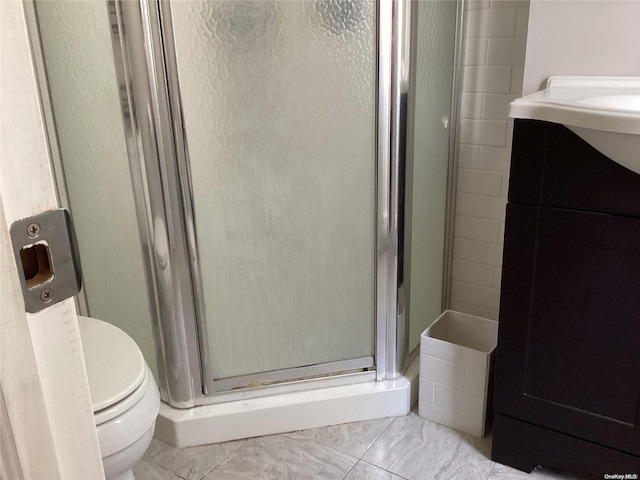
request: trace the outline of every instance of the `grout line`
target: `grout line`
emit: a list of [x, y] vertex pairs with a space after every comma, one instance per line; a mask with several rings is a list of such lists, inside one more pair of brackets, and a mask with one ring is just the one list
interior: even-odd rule
[[[498, 173], [502, 174], [507, 172], [500, 170], [492, 170], [483, 168], [463, 167], [459, 167], [460, 170], [467, 170], [475, 172], [481, 172]], [[496, 148], [500, 149], [501, 148], [508, 148], [506, 147], [499, 147], [484, 145], [477, 144], [476, 146], [483, 147]], [[476, 195], [495, 197], [494, 195], [490, 195], [484, 194], [472, 193]], [[462, 192], [462, 191], [458, 193], [470, 193], [468, 192]], [[469, 143], [464, 145], [470, 145]], [[492, 119], [488, 121], [493, 121]]]
[[356, 466], [360, 461], [359, 459], [347, 472], [342, 479], [343, 480], [345, 480], [351, 472], [352, 471], [354, 470]]
[[395, 476], [404, 480], [409, 480], [408, 478], [400, 475], [390, 470], [388, 470], [382, 467], [372, 464], [368, 462], [362, 461], [362, 462], [367, 464], [384, 471], [389, 473]]
[[[346, 456], [357, 459], [358, 458], [348, 453], [342, 451], [328, 444], [318, 440], [310, 437], [302, 433], [304, 430], [300, 430], [291, 433], [296, 433], [305, 439], [321, 446], [329, 449], [339, 453]], [[325, 427], [315, 427], [318, 428], [328, 428], [326, 427], [337, 426], [335, 425], [329, 425]], [[351, 423], [356, 423], [355, 421]]]
[[149, 464], [159, 468], [171, 474], [172, 475], [176, 478], [182, 480], [186, 480], [185, 478], [172, 471], [165, 467], [154, 462], [147, 460], [141, 460], [141, 462], [145, 462]]
[[[347, 453], [332, 446], [319, 441], [313, 438], [308, 437], [300, 433], [301, 431], [290, 432], [293, 433], [297, 433], [304, 439], [312, 442], [320, 446], [328, 449], [342, 456], [345, 456], [356, 460], [353, 466], [358, 463], [359, 458], [349, 453]], [[356, 422], [348, 422], [351, 423], [358, 423]], [[317, 428], [323, 428], [322, 426]]]
[[[375, 444], [391, 425], [398, 417], [394, 417], [380, 433], [369, 446], [369, 447], [365, 449], [365, 452], [361, 455], [360, 460], [362, 460], [362, 459]], [[381, 468], [376, 465], [375, 466], [379, 468]]]
[[497, 463], [498, 462], [494, 462], [494, 463], [485, 480], [488, 480], [490, 478], [493, 471], [494, 470]]
[[[226, 456], [203, 475], [199, 478], [201, 480], [214, 470], [223, 463], [230, 457], [236, 453], [242, 447], [248, 442], [248, 438], [241, 441], [241, 442], [237, 447]], [[218, 445], [222, 445], [225, 443], [232, 443], [230, 442], [223, 442], [222, 444], [218, 444]]]
[[[478, 283], [475, 283], [463, 280], [454, 279], [454, 281], [459, 283], [481, 287], [494, 290], [499, 290], [499, 288], [495, 288], [490, 286], [486, 286]], [[489, 310], [495, 310], [495, 309], [488, 307], [483, 307]], [[489, 265], [482, 264], [480, 265], [490, 266], [492, 265]], [[465, 260], [456, 259], [456, 260], [465, 261]], [[466, 261], [469, 263], [477, 263], [475, 262], [470, 262]], [[502, 267], [494, 266], [497, 268], [501, 268]], [[460, 303], [468, 303], [464, 301]]]
[[[393, 417], [385, 427], [375, 438], [371, 443], [365, 450], [362, 455], [358, 457], [353, 455], [349, 453], [344, 452], [326, 443], [320, 441], [314, 438], [312, 438], [304, 434], [303, 430], [295, 431], [304, 437], [321, 445], [325, 446], [343, 454], [361, 460], [368, 451], [386, 430], [396, 417]], [[372, 419], [370, 420], [365, 420], [363, 421], [379, 420], [377, 419]], [[358, 422], [347, 422], [350, 423], [360, 423]]]
[[403, 480], [409, 480], [408, 478], [400, 475], [392, 471], [376, 465], [365, 461], [363, 460], [359, 460], [363, 463], [383, 471], [388, 473]]

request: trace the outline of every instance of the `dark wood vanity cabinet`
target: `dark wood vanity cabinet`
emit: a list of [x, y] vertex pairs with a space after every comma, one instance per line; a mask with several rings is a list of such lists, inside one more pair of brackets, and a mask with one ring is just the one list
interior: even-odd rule
[[528, 472], [537, 465], [578, 471], [602, 477], [607, 474], [640, 474], [640, 176], [610, 160], [562, 125], [532, 120], [515, 120], [509, 197], [507, 209], [494, 401], [493, 460]]

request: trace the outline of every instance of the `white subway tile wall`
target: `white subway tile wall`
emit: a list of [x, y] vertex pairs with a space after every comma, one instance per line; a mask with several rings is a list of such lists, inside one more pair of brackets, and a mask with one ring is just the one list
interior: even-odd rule
[[460, 116], [458, 174], [453, 256], [451, 309], [492, 319], [498, 320], [505, 212], [508, 183], [513, 125], [508, 118], [508, 104], [521, 95], [522, 89], [529, 5], [529, 0], [468, 0], [464, 44], [464, 72]]

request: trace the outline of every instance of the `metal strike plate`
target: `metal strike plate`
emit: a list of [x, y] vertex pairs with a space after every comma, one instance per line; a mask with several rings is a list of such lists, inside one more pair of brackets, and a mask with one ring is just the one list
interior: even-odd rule
[[15, 222], [11, 225], [10, 234], [27, 312], [35, 313], [79, 293], [81, 286], [81, 271], [76, 239], [70, 215], [65, 209], [59, 209]]

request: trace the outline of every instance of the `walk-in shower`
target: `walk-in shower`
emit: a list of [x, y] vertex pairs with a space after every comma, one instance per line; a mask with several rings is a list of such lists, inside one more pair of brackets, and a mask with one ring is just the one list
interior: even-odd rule
[[462, 2], [443, 0], [176, 1], [141, 0], [98, 2], [36, 2], [30, 16], [41, 82], [51, 149], [62, 203], [68, 203], [77, 227], [85, 287], [80, 311], [111, 321], [130, 333], [153, 363], [165, 403], [158, 424], [159, 434], [172, 443], [188, 445], [408, 412], [411, 388], [405, 374], [422, 332], [447, 304], [450, 214], [452, 194], [457, 75], [455, 69], [461, 24]]

